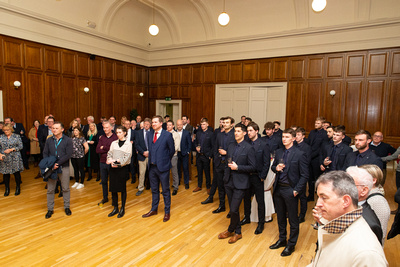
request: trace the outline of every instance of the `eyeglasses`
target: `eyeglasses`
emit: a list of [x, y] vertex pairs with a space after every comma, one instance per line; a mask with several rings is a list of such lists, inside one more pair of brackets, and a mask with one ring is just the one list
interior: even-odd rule
[[358, 185], [356, 184], [356, 186], [363, 186], [361, 187], [367, 186], [362, 184]]
[[383, 138], [383, 136], [379, 135], [373, 135], [373, 137]]

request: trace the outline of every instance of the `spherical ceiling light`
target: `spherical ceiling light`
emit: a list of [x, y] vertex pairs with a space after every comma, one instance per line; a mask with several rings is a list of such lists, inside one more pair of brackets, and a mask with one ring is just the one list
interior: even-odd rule
[[152, 36], [156, 36], [159, 32], [159, 27], [157, 25], [153, 24], [149, 27], [149, 32]]
[[324, 10], [327, 4], [327, 1], [325, 0], [313, 0], [312, 5], [312, 9], [316, 12], [320, 12]]
[[229, 15], [225, 12], [223, 12], [219, 15], [218, 20], [218, 21], [221, 26], [225, 26], [229, 23], [230, 19]]

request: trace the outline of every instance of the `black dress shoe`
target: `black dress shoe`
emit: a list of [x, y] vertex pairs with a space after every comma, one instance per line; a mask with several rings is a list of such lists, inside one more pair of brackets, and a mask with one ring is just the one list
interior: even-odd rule
[[123, 208], [122, 206], [117, 217], [120, 218], [124, 216], [125, 212], [124, 206]]
[[219, 206], [216, 210], [212, 211], [212, 213], [218, 213], [225, 212], [226, 211], [225, 207], [223, 207]]
[[185, 184], [185, 189], [189, 189], [189, 184]]
[[53, 210], [48, 210], [48, 211], [45, 216], [46, 219], [52, 218], [51, 217], [53, 213]]
[[176, 195], [177, 194], [177, 190], [175, 188], [172, 193], [172, 195]]
[[307, 198], [307, 202], [315, 201], [314, 200], [314, 196], [308, 196]]
[[206, 200], [201, 202], [201, 204], [206, 204], [213, 203], [213, 198], [209, 196]]
[[289, 244], [288, 247], [287, 245], [283, 251], [282, 251], [281, 255], [282, 257], [289, 256], [294, 252], [295, 248], [295, 246], [290, 246]]
[[285, 240], [279, 240], [268, 248], [273, 249], [277, 249], [281, 247], [283, 247], [287, 245], [287, 241]]
[[136, 182], [136, 177], [134, 180], [132, 177], [131, 184], [137, 183]]
[[250, 224], [250, 219], [245, 217], [244, 216], [243, 220], [240, 221], [240, 223], [241, 225]]
[[96, 180], [97, 182], [100, 181], [100, 177], [97, 177]]
[[71, 216], [72, 212], [71, 212], [70, 208], [65, 208], [65, 212], [67, 216]]
[[254, 233], [257, 235], [262, 233], [264, 228], [264, 224], [258, 224], [258, 226], [255, 231]]
[[15, 196], [16, 196], [20, 194], [20, 186], [18, 186], [16, 187]]
[[273, 218], [271, 218], [271, 219], [265, 222], [265, 223], [269, 223], [273, 221]]
[[229, 212], [226, 216], [226, 218], [230, 219], [231, 218], [231, 214]]
[[109, 216], [107, 217], [111, 217], [117, 214], [118, 214], [119, 210], [118, 211], [118, 207], [114, 207], [113, 211], [107, 215]]
[[5, 184], [4, 180], [0, 182], [0, 185]]
[[305, 222], [305, 217], [303, 216], [299, 216], [299, 223], [301, 223]]
[[92, 176], [88, 177], [87, 181], [89, 181], [93, 178], [91, 177]]
[[[60, 192], [58, 188], [56, 188], [54, 192], [56, 194]], [[46, 190], [47, 188], [47, 184], [45, 188]]]

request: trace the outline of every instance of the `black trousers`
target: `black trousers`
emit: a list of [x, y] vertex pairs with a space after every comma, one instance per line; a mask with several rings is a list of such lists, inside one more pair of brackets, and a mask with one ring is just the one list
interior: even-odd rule
[[229, 233], [230, 232], [234, 232], [237, 234], [241, 234], [241, 228], [240, 219], [239, 208], [243, 198], [244, 198], [246, 189], [239, 189], [235, 188], [232, 181], [232, 177], [231, 177], [228, 183], [225, 184], [225, 188], [229, 203], [230, 208], [230, 212], [229, 212], [231, 216], [230, 220], [230, 224], [228, 228]]
[[273, 197], [275, 209], [277, 214], [279, 233], [279, 240], [283, 241], [287, 239], [287, 219], [286, 214], [288, 215], [290, 227], [290, 235], [288, 241], [288, 245], [292, 246], [296, 245], [299, 233], [298, 207], [298, 197], [294, 197], [293, 192], [293, 188], [289, 186], [282, 186], [278, 185], [275, 190]]
[[[112, 205], [117, 208], [118, 208], [118, 192], [112, 192]], [[126, 203], [127, 193], [126, 191], [122, 192], [121, 193], [121, 199], [122, 205], [121, 203], [121, 208], [124, 208]]]
[[74, 170], [74, 174], [76, 182], [79, 183], [79, 182], [83, 184], [84, 183], [85, 173], [84, 166], [85, 168], [85, 157], [81, 158], [71, 158], [71, 162], [73, 166]]
[[310, 173], [308, 181], [309, 191], [309, 196], [312, 196], [314, 199], [315, 189], [315, 182], [321, 174], [322, 172], [320, 168], [320, 164], [319, 159], [317, 156], [316, 158], [312, 159], [310, 165]]
[[210, 159], [203, 154], [197, 153], [196, 161], [198, 174], [198, 187], [200, 187], [201, 189], [203, 182], [203, 170], [206, 178], [206, 185], [207, 189], [211, 188], [211, 184], [210, 165]]
[[264, 182], [259, 178], [258, 174], [255, 174], [250, 176], [250, 187], [245, 191], [244, 202], [244, 210], [245, 218], [246, 218], [250, 219], [251, 209], [251, 198], [254, 194], [255, 195], [257, 202], [258, 206], [258, 210], [259, 224], [264, 224], [265, 222], [265, 208], [264, 187]]
[[224, 174], [224, 170], [226, 165], [225, 163], [221, 163], [218, 167], [214, 168], [214, 176], [213, 183], [214, 185], [214, 180], [217, 186], [216, 186], [213, 193], [212, 190], [213, 192], [213, 186], [210, 191], [210, 196], [212, 197], [215, 193], [216, 192], [216, 188], [218, 188], [219, 202], [220, 202], [219, 206], [221, 207], [225, 207], [225, 187], [223, 179]]

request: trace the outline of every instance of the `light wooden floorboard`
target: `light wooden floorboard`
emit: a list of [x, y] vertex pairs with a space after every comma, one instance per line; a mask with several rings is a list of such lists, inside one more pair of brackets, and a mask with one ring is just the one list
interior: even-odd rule
[[[83, 190], [71, 189], [71, 204], [72, 216], [66, 216], [63, 207], [63, 199], [56, 196], [54, 213], [51, 219], [44, 218], [47, 209], [45, 183], [40, 179], [33, 179], [37, 172], [36, 167], [22, 173], [23, 182], [20, 196], [14, 196], [15, 184], [12, 177], [10, 197], [3, 197], [4, 186], [1, 186], [0, 205], [0, 266], [176, 266], [298, 266], [301, 255], [310, 257], [314, 255], [317, 232], [311, 228], [312, 218], [309, 211], [305, 222], [301, 224], [299, 240], [293, 255], [285, 258], [280, 257], [281, 249], [271, 251], [268, 247], [278, 239], [278, 229], [275, 214], [273, 223], [266, 224], [264, 232], [260, 235], [253, 235], [258, 224], [252, 223], [242, 228], [243, 238], [235, 244], [230, 245], [227, 240], [218, 240], [217, 235], [228, 228], [229, 222], [225, 217], [227, 212], [220, 214], [211, 214], [218, 206], [217, 195], [212, 204], [204, 205], [199, 204], [207, 197], [206, 189], [193, 194], [192, 190], [197, 186], [197, 177], [191, 181], [189, 191], [180, 186], [177, 196], [172, 196], [171, 220], [166, 223], [162, 222], [164, 205], [161, 197], [158, 215], [145, 219], [140, 216], [151, 209], [151, 193], [148, 189], [139, 197], [135, 196], [137, 184], [127, 184], [128, 194], [125, 217], [121, 218], [107, 216], [112, 209], [111, 200], [101, 208], [96, 204], [102, 199], [101, 185], [95, 179], [85, 183]], [[397, 266], [400, 261], [400, 236], [385, 242], [385, 253], [390, 266]], [[386, 195], [392, 209], [396, 207], [393, 198], [395, 191], [395, 177], [393, 169], [389, 169], [387, 182], [385, 186]], [[389, 230], [394, 218], [392, 214], [389, 224]], [[193, 178], [196, 172], [193, 166], [191, 170]], [[315, 204], [309, 201], [309, 210]]]

